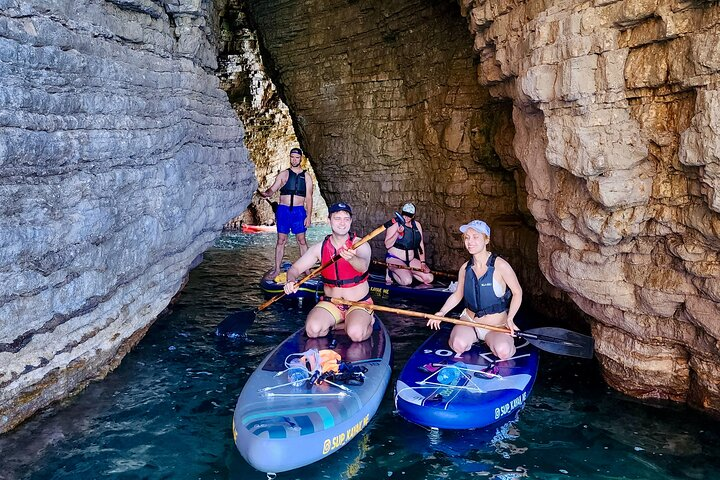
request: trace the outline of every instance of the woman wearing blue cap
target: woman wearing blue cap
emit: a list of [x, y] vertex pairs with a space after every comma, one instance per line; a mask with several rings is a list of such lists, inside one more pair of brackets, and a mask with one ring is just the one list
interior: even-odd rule
[[[444, 316], [462, 300], [466, 303], [460, 318], [481, 324], [506, 327], [513, 331], [519, 330], [513, 321], [522, 301], [522, 290], [514, 271], [508, 262], [487, 250], [490, 234], [490, 228], [484, 221], [474, 220], [460, 227], [466, 248], [471, 255], [470, 259], [461, 266], [458, 275], [458, 288], [447, 300], [437, 315]], [[475, 342], [484, 340], [498, 358], [505, 359], [512, 357], [515, 353], [514, 338], [509, 334], [490, 331], [484, 328], [455, 325], [449, 339], [449, 346], [458, 356], [469, 350]], [[431, 320], [426, 324], [435, 330], [440, 328], [440, 320]]]

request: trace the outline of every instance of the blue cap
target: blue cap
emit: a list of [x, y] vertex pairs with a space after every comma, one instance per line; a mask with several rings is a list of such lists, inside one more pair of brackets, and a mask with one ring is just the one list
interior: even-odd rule
[[291, 156], [294, 153], [298, 154], [302, 156], [303, 155], [303, 151], [299, 147], [295, 147], [291, 149], [290, 152]]
[[482, 233], [489, 237], [490, 235], [490, 228], [484, 221], [478, 220], [473, 220], [467, 224], [460, 226], [459, 231], [464, 234], [470, 227], [480, 233]]
[[328, 209], [328, 215], [330, 215], [336, 212], [343, 211], [347, 212], [348, 213], [352, 216], [352, 211], [351, 207], [347, 204], [342, 202], [337, 202], [339, 203], [333, 203]]

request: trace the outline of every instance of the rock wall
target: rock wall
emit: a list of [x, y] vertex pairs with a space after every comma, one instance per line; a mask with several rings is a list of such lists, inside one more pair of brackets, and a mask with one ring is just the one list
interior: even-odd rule
[[362, 2], [257, 0], [249, 8], [274, 71], [273, 76], [296, 121], [301, 141], [310, 148], [320, 183], [329, 201], [344, 199], [354, 205], [359, 223], [368, 231], [406, 200], [415, 201], [426, 229], [431, 261], [439, 267], [455, 267], [463, 260], [457, 225], [472, 217], [486, 218], [493, 228], [492, 248], [507, 256], [520, 273], [526, 293], [562, 301], [564, 296], [538, 280], [537, 269], [592, 318], [598, 356], [610, 385], [636, 396], [674, 399], [720, 414], [719, 366], [720, 204], [718, 194], [717, 77], [720, 64], [717, 38], [719, 13], [717, 2], [619, 1], [570, 2], [458, 0], [465, 23], [458, 24], [456, 6], [440, 1]]
[[720, 342], [720, 172], [718, 131], [720, 54], [720, 8], [716, 2], [690, 1], [599, 1], [580, 3], [532, 1], [520, 2], [462, 0], [462, 7], [475, 38], [474, 47], [480, 59], [477, 76], [495, 98], [512, 98], [515, 129], [514, 149], [527, 174], [528, 206], [537, 222], [539, 259], [544, 275], [597, 321], [593, 327], [598, 356], [610, 385], [637, 396], [679, 400], [720, 415]]
[[[249, 14], [257, 30], [273, 80], [290, 108], [301, 143], [306, 146], [327, 203], [343, 200], [352, 205], [358, 233], [366, 233], [383, 223], [408, 200], [418, 205], [418, 219], [423, 225], [430, 264], [437, 268], [458, 268], [465, 259], [459, 226], [476, 216], [486, 219], [494, 229], [491, 245], [513, 263], [525, 283], [536, 285], [527, 295], [545, 303], [562, 303], [563, 295], [541, 279], [537, 258], [537, 232], [525, 204], [524, 173], [512, 149], [512, 104], [505, 100], [494, 100], [477, 81], [471, 43], [457, 4], [425, 0], [342, 2], [323, 0], [299, 3], [289, 0], [248, 1]], [[381, 239], [372, 243], [375, 257], [384, 257], [385, 249]]]
[[8, 430], [38, 409], [83, 387], [90, 380], [105, 376], [135, 344], [181, 286], [193, 261], [211, 244], [225, 221], [244, 210], [257, 184], [242, 141], [243, 131], [213, 71], [216, 67], [214, 15], [208, 2], [123, 0], [87, 2], [65, 1], [44, 2], [0, 0], [0, 261], [0, 432]]
[[[242, 122], [245, 130], [244, 142], [254, 163], [259, 189], [264, 190], [270, 187], [279, 173], [289, 167], [289, 150], [299, 144], [288, 107], [281, 99], [274, 84], [267, 74], [259, 49], [256, 32], [247, 20], [244, 1], [231, 0], [222, 16], [223, 31], [218, 74], [221, 80], [221, 88], [227, 92], [231, 103]], [[275, 216], [268, 200], [255, 194], [246, 211], [225, 225], [226, 230], [237, 230], [244, 224], [275, 225]], [[327, 207], [316, 182], [313, 194], [312, 222], [327, 222]], [[314, 179], [315, 174], [309, 161], [304, 157], [302, 165]], [[269, 200], [277, 201], [278, 193]]]

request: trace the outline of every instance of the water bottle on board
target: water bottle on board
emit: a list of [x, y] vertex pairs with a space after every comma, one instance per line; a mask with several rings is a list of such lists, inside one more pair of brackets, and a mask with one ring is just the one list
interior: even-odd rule
[[449, 385], [455, 385], [459, 383], [459, 379], [464, 375], [463, 370], [468, 367], [462, 362], [457, 362], [456, 364], [444, 366], [438, 373], [437, 376], [437, 381], [442, 384]]
[[302, 365], [299, 359], [295, 359], [291, 361], [290, 366], [287, 372], [288, 376], [288, 381], [292, 383], [292, 385], [297, 387], [302, 386], [309, 376], [307, 370]]

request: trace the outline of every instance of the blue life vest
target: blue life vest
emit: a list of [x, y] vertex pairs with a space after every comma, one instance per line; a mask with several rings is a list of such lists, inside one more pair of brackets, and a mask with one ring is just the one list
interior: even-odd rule
[[306, 196], [305, 170], [298, 174], [291, 169], [288, 169], [289, 176], [285, 184], [281, 187], [280, 192], [281, 195], [290, 195], [290, 209], [293, 209], [294, 197], [296, 195], [304, 197]]
[[489, 314], [504, 312], [508, 310], [512, 293], [508, 287], [502, 297], [497, 297], [493, 288], [493, 277], [495, 269], [495, 262], [497, 255], [493, 253], [488, 259], [487, 264], [487, 270], [481, 278], [477, 278], [472, 268], [473, 267], [474, 257], [469, 260], [465, 271], [464, 292], [465, 307], [473, 312], [479, 317]]

